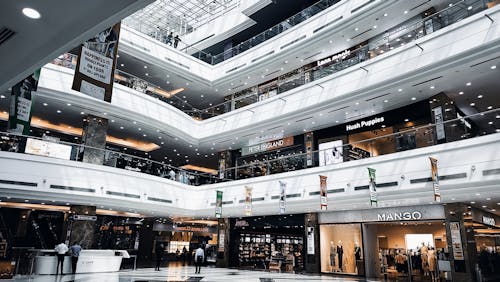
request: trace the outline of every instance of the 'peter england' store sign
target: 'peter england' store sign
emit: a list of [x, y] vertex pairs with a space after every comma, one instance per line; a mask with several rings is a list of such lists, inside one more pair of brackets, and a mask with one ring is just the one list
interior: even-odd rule
[[444, 207], [440, 205], [426, 205], [424, 206], [396, 207], [394, 208], [382, 208], [362, 210], [352, 211], [342, 211], [326, 213], [319, 213], [319, 223], [342, 223], [365, 222], [380, 222], [403, 221], [428, 220], [439, 219], [445, 219]]
[[358, 122], [346, 125], [346, 131], [350, 131], [367, 127], [370, 127], [384, 122], [384, 117], [375, 117], [375, 118], [368, 120], [362, 120]]
[[281, 139], [271, 141], [255, 145], [246, 147], [243, 147], [241, 152], [243, 156], [251, 154], [261, 153], [262, 152], [274, 150], [279, 148], [284, 147], [290, 146], [294, 144], [294, 138], [295, 137], [291, 136], [290, 137], [286, 137]]
[[317, 66], [328, 64], [335, 61], [344, 59], [348, 56], [350, 55], [351, 51], [349, 50], [345, 50], [341, 52], [326, 58], [321, 60], [317, 61]]

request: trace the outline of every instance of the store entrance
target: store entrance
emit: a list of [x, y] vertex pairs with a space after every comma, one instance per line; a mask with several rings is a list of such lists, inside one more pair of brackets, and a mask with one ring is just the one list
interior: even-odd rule
[[398, 281], [434, 281], [439, 275], [438, 263], [441, 261], [445, 262], [447, 258], [446, 229], [443, 221], [413, 221], [411, 222], [399, 222], [367, 223], [363, 224], [363, 234], [366, 251], [367, 269], [367, 275]]

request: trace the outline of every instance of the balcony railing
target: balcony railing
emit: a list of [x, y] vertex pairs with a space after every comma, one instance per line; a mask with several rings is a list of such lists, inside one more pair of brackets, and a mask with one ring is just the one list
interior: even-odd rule
[[[421, 20], [389, 33], [383, 34], [380, 39], [371, 42], [367, 45], [350, 51], [349, 55], [337, 59], [331, 64], [313, 67], [308, 69], [302, 68], [293, 71], [279, 77], [273, 82], [275, 91], [269, 91], [269, 87], [261, 87], [255, 86], [239, 92], [233, 99], [224, 102], [204, 109], [196, 108], [185, 100], [176, 95], [168, 95], [169, 91], [140, 78], [117, 69], [115, 75], [115, 82], [152, 96], [170, 104], [196, 119], [201, 120], [206, 119], [226, 113], [269, 98], [336, 73], [406, 45], [438, 30], [446, 27], [488, 8], [491, 0], [461, 0], [440, 11], [426, 17]], [[76, 55], [64, 54], [53, 61], [53, 63], [74, 69], [76, 65]], [[429, 20], [433, 23], [430, 29]]]
[[[39, 137], [27, 136], [4, 132], [0, 132], [0, 151], [6, 151], [20, 153], [25, 152], [25, 148], [29, 138], [47, 143], [44, 144], [56, 143], [62, 145], [71, 150], [71, 154], [66, 158], [73, 161], [82, 161], [85, 150], [101, 151], [104, 156], [103, 165], [144, 173], [181, 182], [190, 185], [201, 185], [295, 171], [320, 166], [328, 166], [328, 169], [333, 169], [340, 163], [352, 161], [426, 147], [444, 143], [446, 140], [438, 140], [437, 132], [445, 132], [447, 142], [452, 142], [500, 132], [500, 110], [499, 108], [471, 115], [457, 118], [440, 123], [410, 128], [396, 133], [384, 134], [384, 126], [380, 128], [378, 137], [311, 152], [291, 155], [281, 155], [275, 152], [270, 152], [267, 157], [257, 156], [255, 161], [239, 163], [234, 167], [219, 170], [218, 175], [207, 173], [198, 173], [168, 165], [158, 161], [111, 150], [101, 149], [74, 143], [48, 140]], [[50, 155], [49, 151], [44, 155]]]

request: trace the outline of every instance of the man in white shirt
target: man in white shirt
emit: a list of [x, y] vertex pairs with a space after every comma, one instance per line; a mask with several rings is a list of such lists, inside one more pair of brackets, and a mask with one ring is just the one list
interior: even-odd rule
[[205, 255], [204, 251], [200, 245], [198, 249], [196, 250], [195, 255], [195, 273], [199, 274], [201, 270], [201, 267], [204, 261], [204, 257]]
[[60, 265], [61, 275], [64, 274], [63, 271], [63, 267], [65, 255], [68, 250], [69, 250], [67, 245], [63, 242], [62, 242], [56, 246], [55, 249], [55, 250], [57, 254], [57, 258], [56, 275], [58, 275], [59, 269], [59, 263]]

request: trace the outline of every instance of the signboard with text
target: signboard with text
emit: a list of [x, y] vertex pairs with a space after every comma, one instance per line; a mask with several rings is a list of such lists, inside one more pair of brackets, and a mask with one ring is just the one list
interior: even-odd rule
[[242, 148], [241, 150], [242, 152], [242, 156], [246, 156], [247, 155], [260, 153], [268, 151], [271, 151], [279, 148], [286, 147], [290, 146], [294, 144], [294, 138], [293, 136], [289, 136], [281, 139], [271, 141]]

